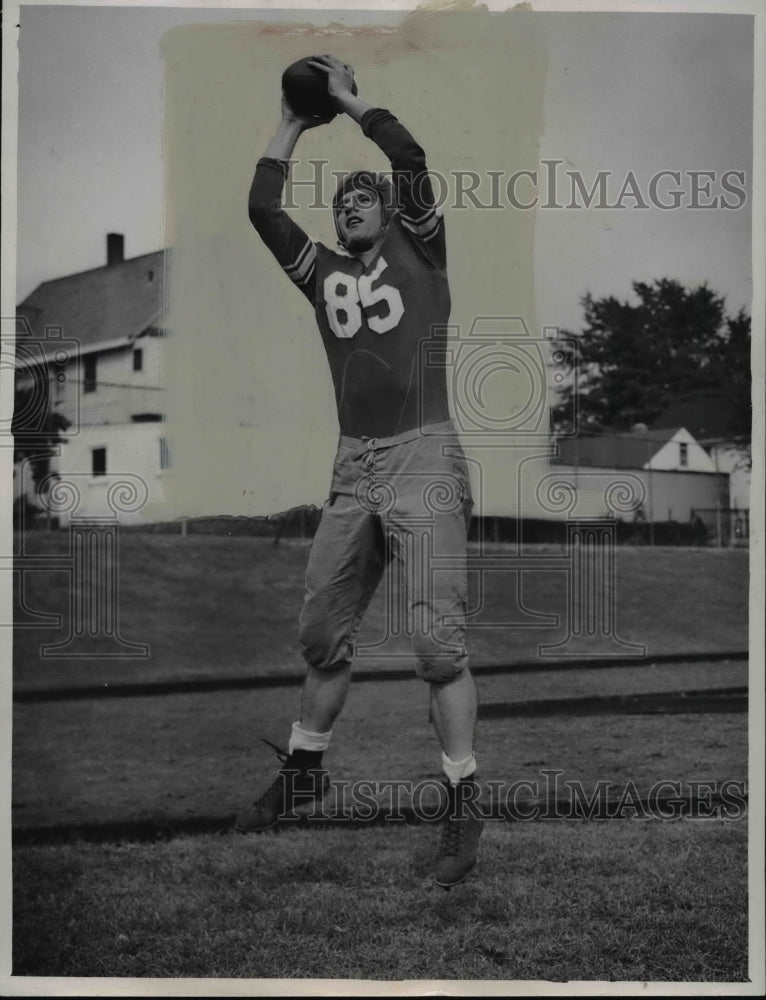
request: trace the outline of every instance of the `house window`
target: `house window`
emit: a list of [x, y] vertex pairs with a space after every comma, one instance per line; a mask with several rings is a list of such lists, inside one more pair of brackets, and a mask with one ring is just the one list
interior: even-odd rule
[[679, 442], [679, 463], [681, 467], [688, 467], [688, 444], [685, 442]]
[[94, 353], [83, 356], [83, 392], [87, 393], [95, 391], [97, 387], [97, 355]]
[[91, 449], [92, 459], [92, 476], [102, 476], [106, 474], [106, 448], [103, 447]]
[[165, 437], [161, 437], [159, 440], [159, 466], [161, 470], [165, 470], [170, 467], [168, 445]]
[[143, 367], [143, 350], [139, 348], [133, 351], [133, 371], [142, 371]]

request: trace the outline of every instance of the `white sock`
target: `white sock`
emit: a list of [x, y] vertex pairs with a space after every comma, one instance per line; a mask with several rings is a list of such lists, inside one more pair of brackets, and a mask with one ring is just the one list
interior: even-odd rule
[[325, 733], [314, 732], [303, 728], [299, 722], [293, 722], [288, 747], [289, 754], [298, 749], [313, 751], [325, 751], [329, 746], [332, 730]]
[[470, 777], [476, 771], [476, 759], [473, 753], [459, 761], [453, 761], [446, 753], [442, 752], [442, 765], [444, 773], [449, 780], [451, 784], [456, 785], [463, 778]]

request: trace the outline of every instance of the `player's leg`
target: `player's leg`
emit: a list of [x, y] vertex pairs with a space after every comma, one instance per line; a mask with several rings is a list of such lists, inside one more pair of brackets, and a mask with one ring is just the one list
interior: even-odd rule
[[462, 881], [475, 865], [478, 857], [478, 846], [483, 824], [481, 810], [478, 804], [480, 793], [473, 747], [477, 710], [477, 695], [473, 679], [467, 666], [454, 680], [430, 684], [431, 715], [435, 731], [442, 747], [442, 767], [445, 775], [448, 809], [444, 821], [434, 877], [438, 885], [447, 888]]
[[344, 704], [349, 690], [353, 647], [362, 619], [381, 577], [384, 566], [383, 537], [378, 520], [351, 494], [334, 494], [325, 506], [307, 565], [305, 596], [299, 624], [299, 640], [308, 668], [302, 691], [300, 720], [293, 724], [289, 744], [290, 762], [303, 769], [321, 767], [322, 755], [329, 745], [333, 725]]
[[467, 569], [467, 536], [472, 504], [469, 481], [462, 450], [456, 442], [450, 448], [441, 437], [425, 438], [415, 443], [417, 474], [409, 473], [399, 476], [395, 505], [385, 518], [391, 556], [399, 565], [406, 602], [406, 614], [419, 676], [430, 684], [431, 719], [443, 751], [454, 762], [472, 755], [477, 711], [476, 688], [468, 667], [465, 620], [468, 598]]
[[299, 639], [308, 668], [302, 692], [300, 719], [292, 724], [287, 752], [282, 755], [283, 765], [271, 786], [249, 807], [239, 814], [236, 826], [242, 832], [258, 832], [273, 826], [296, 806], [311, 804], [321, 799], [329, 784], [327, 773], [322, 768], [323, 753], [329, 746], [333, 722], [344, 704], [349, 685], [353, 644], [363, 616], [383, 571], [383, 537], [376, 519], [359, 505], [354, 495], [334, 495], [325, 505], [309, 558], [306, 576], [306, 591], [299, 626]]
[[384, 539], [378, 519], [351, 494], [335, 494], [326, 505], [312, 548], [307, 568], [305, 596], [299, 624], [299, 641], [308, 667], [301, 698], [301, 724], [310, 731], [327, 732], [342, 708], [349, 688], [353, 646], [364, 615], [384, 570]]
[[449, 805], [445, 819], [435, 874], [436, 883], [448, 887], [463, 880], [476, 863], [482, 823], [477, 803], [479, 788], [475, 775], [474, 738], [477, 710], [476, 688], [469, 670], [465, 641], [465, 616], [467, 608], [467, 530], [471, 511], [470, 487], [459, 444], [451, 457], [443, 455], [443, 442], [426, 439], [416, 445], [419, 453], [418, 468], [426, 475], [405, 477], [401, 482], [421, 483], [414, 491], [403, 486], [398, 492], [396, 507], [387, 518], [392, 554], [404, 576], [408, 620], [418, 675], [429, 684], [432, 721], [442, 749], [442, 762]]
[[458, 762], [473, 754], [475, 729], [477, 712], [477, 695], [474, 681], [469, 669], [465, 667], [455, 679], [442, 683], [430, 683], [431, 720], [443, 751], [452, 761]]
[[350, 663], [343, 662], [332, 669], [322, 669], [308, 665], [301, 698], [301, 724], [306, 730], [323, 733], [331, 731], [334, 722], [344, 705], [350, 685], [351, 673]]

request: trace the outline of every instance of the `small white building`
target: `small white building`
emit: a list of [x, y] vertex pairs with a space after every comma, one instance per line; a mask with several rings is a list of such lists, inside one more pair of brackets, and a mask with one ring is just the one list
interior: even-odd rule
[[653, 429], [658, 430], [681, 425], [688, 429], [710, 457], [716, 471], [729, 475], [729, 492], [728, 507], [733, 511], [749, 511], [751, 472], [748, 450], [738, 439], [733, 427], [725, 398], [713, 390], [698, 392], [677, 401], [654, 422]]
[[[169, 462], [163, 431], [165, 396], [162, 371], [168, 252], [159, 251], [130, 259], [124, 257], [124, 238], [119, 234], [108, 234], [105, 266], [41, 283], [19, 306], [16, 355], [17, 387], [37, 386], [47, 405], [69, 422], [51, 466], [58, 476], [63, 489], [36, 500], [66, 523], [70, 516], [87, 517], [114, 516], [113, 491], [118, 490], [119, 519], [122, 523], [144, 520], [147, 505], [162, 501], [162, 475]], [[28, 465], [24, 462], [17, 472], [17, 492], [29, 491]], [[65, 493], [64, 486], [77, 495], [76, 503], [62, 503], [55, 493]], [[125, 499], [133, 489], [136, 497], [132, 504]]]
[[564, 438], [554, 443], [551, 465], [552, 482], [569, 487], [576, 500], [568, 515], [575, 517], [602, 517], [612, 515], [632, 520], [689, 522], [695, 518], [696, 512], [728, 507], [729, 475], [716, 468], [714, 460], [684, 427], [648, 430], [645, 425], [637, 425], [632, 432]]

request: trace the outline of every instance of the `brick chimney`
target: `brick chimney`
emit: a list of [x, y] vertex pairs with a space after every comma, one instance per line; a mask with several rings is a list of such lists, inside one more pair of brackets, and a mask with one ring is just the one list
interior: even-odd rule
[[107, 233], [107, 266], [111, 266], [119, 263], [124, 260], [124, 238], [123, 234], [115, 233]]

